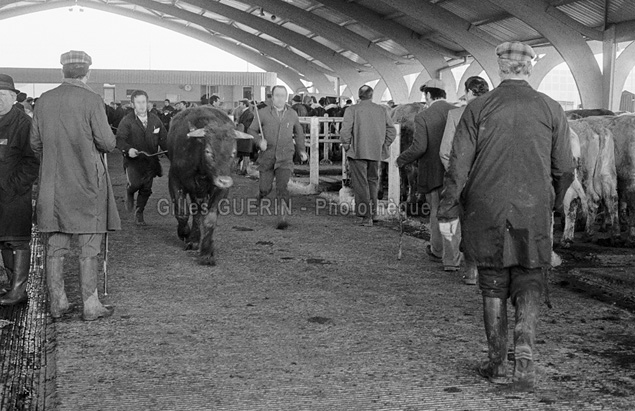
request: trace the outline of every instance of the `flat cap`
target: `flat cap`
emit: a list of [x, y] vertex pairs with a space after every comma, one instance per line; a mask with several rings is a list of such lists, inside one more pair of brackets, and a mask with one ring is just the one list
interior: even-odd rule
[[71, 50], [71, 51], [65, 53], [61, 55], [60, 60], [61, 65], [71, 64], [84, 64], [91, 65], [92, 61], [91, 57], [86, 53], [82, 51]]
[[499, 59], [505, 59], [517, 61], [532, 61], [536, 56], [536, 54], [531, 46], [525, 44], [520, 42], [515, 41], [513, 42], [507, 42], [500, 44], [496, 49], [496, 53]]
[[429, 79], [424, 85], [420, 87], [420, 91], [424, 91], [425, 89], [434, 88], [438, 89], [445, 90], [445, 85], [442, 80], [438, 79]]

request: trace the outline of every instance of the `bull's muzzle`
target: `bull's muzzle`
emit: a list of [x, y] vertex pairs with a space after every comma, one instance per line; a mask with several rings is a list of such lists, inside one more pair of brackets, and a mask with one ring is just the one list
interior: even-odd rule
[[219, 176], [214, 179], [214, 184], [218, 187], [223, 189], [230, 188], [233, 184], [233, 179], [229, 176]]

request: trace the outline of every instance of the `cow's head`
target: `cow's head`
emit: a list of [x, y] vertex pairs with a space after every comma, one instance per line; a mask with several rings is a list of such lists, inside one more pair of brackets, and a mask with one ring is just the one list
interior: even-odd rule
[[232, 123], [219, 123], [212, 121], [203, 127], [197, 128], [189, 123], [190, 132], [186, 135], [189, 138], [199, 139], [204, 146], [203, 153], [203, 162], [207, 175], [213, 182], [215, 186], [224, 189], [230, 188], [233, 184], [233, 180], [230, 174], [236, 152], [236, 139], [241, 138], [253, 138], [250, 135], [235, 131]]

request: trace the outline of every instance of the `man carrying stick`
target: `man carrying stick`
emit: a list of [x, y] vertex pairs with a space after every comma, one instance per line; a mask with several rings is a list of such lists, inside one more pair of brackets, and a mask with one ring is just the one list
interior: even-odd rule
[[41, 163], [37, 209], [37, 218], [40, 231], [48, 234], [46, 256], [46, 272], [52, 318], [59, 318], [71, 310], [64, 288], [63, 261], [69, 250], [71, 237], [77, 233], [80, 247], [80, 281], [83, 304], [83, 320], [88, 321], [111, 316], [115, 308], [102, 305], [98, 296], [98, 265], [97, 256], [100, 252], [103, 236], [108, 230], [120, 230], [120, 221], [108, 173], [105, 165], [104, 154], [114, 150], [116, 141], [108, 123], [102, 98], [86, 85], [92, 60], [84, 51], [70, 51], [61, 56], [64, 80], [60, 86], [42, 95], [36, 106], [31, 134], [31, 147], [36, 154], [41, 156]]

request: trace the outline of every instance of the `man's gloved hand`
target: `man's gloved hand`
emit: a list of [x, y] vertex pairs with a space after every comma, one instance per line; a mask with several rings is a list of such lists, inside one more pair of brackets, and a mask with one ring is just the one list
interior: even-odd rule
[[441, 234], [446, 240], [450, 241], [452, 238], [457, 232], [458, 227], [459, 219], [457, 219], [447, 222], [439, 222], [439, 229]]
[[306, 162], [308, 160], [308, 156], [306, 152], [304, 152], [304, 151], [300, 153], [300, 158], [301, 162]]
[[260, 141], [259, 146], [261, 151], [266, 151], [267, 147], [267, 143], [266, 139], [262, 138]]
[[131, 158], [134, 158], [138, 156], [138, 150], [137, 150], [134, 148], [130, 148], [128, 152], [128, 156]]

